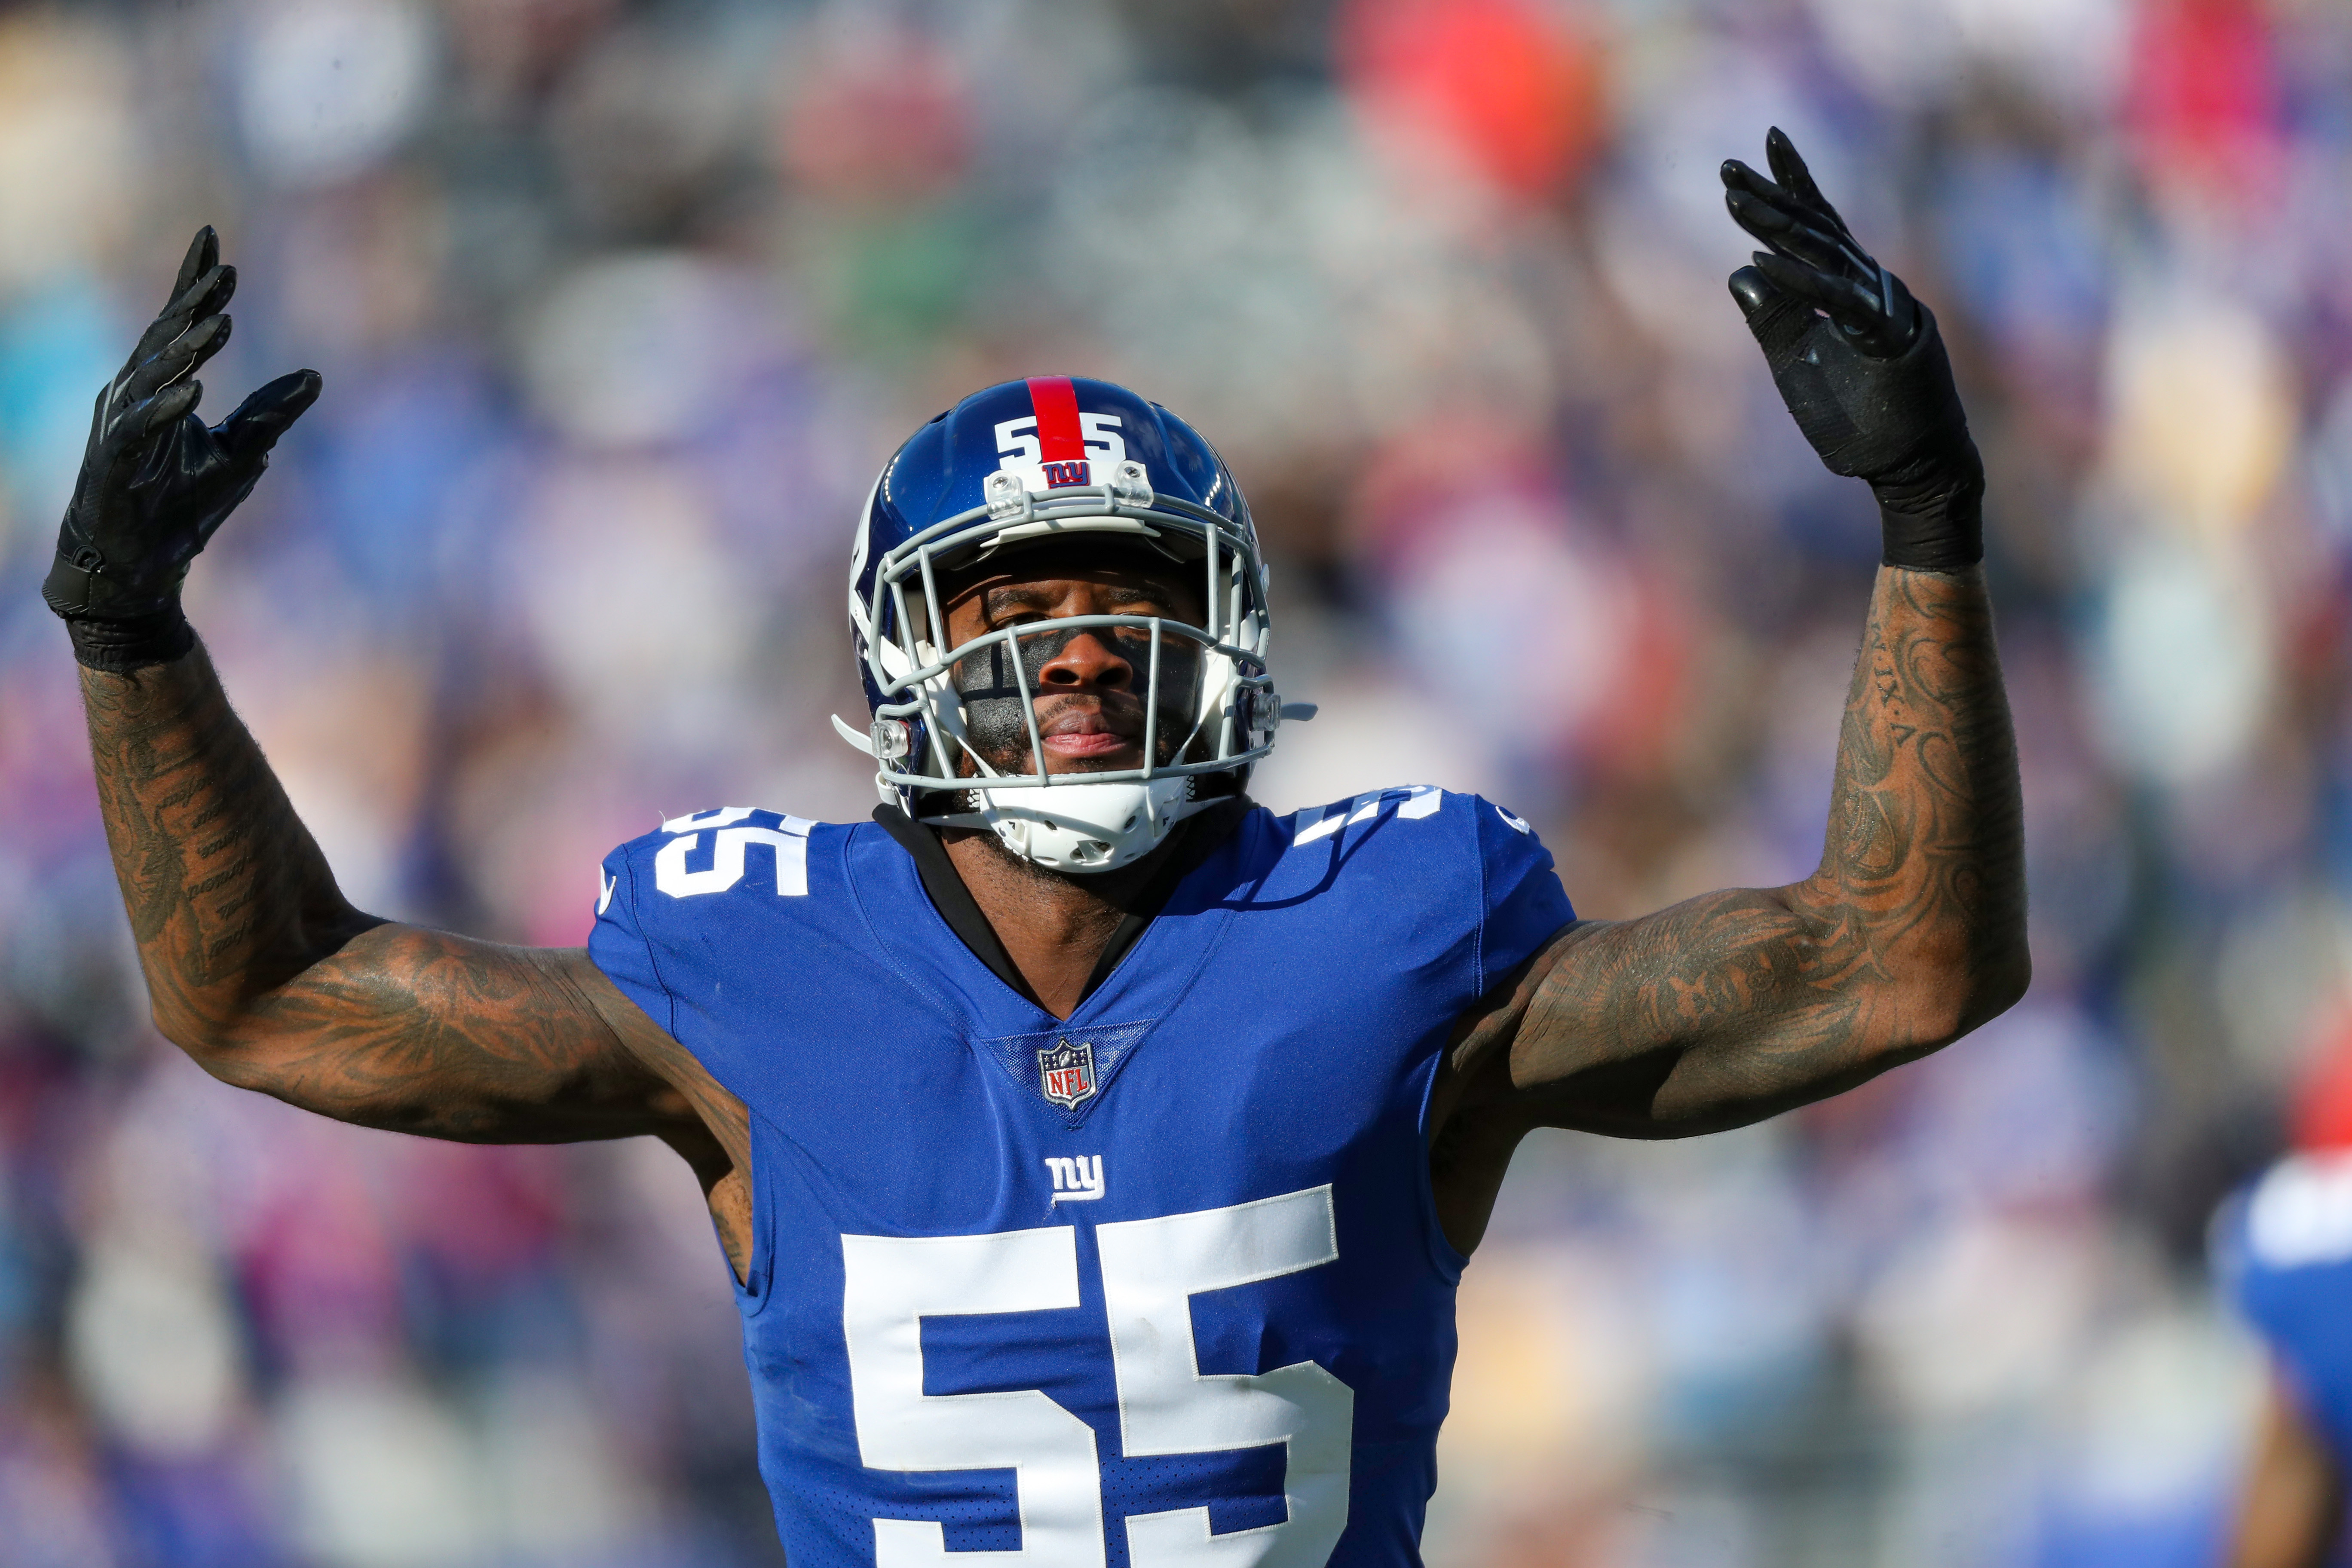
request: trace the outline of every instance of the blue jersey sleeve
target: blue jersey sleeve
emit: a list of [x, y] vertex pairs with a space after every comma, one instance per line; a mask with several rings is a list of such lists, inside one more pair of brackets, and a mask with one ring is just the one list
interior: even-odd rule
[[1474, 813], [1482, 884], [1482, 922], [1480, 946], [1481, 991], [1531, 956], [1575, 916], [1549, 854], [1527, 822], [1483, 796], [1467, 796]]
[[640, 921], [638, 869], [632, 854], [635, 843], [618, 847], [606, 857], [600, 869], [596, 918], [587, 944], [592, 962], [637, 1006], [673, 1035], [677, 1032], [676, 1001], [661, 979], [651, 943]]
[[1380, 869], [1348, 898], [1363, 899], [1362, 888], [1377, 889], [1368, 907], [1348, 906], [1367, 929], [1389, 919], [1403, 922], [1389, 937], [1392, 952], [1401, 952], [1429, 931], [1442, 930], [1452, 947], [1452, 980], [1467, 990], [1463, 1005], [1475, 1000], [1576, 918], [1549, 854], [1526, 820], [1482, 796], [1414, 785], [1394, 787], [1299, 811], [1292, 818], [1291, 855], [1259, 890], [1265, 897], [1300, 897], [1321, 886], [1363, 846], [1381, 845], [1369, 862]]
[[2352, 1319], [2352, 1155], [2289, 1155], [2225, 1208], [2215, 1226], [2215, 1269], [2238, 1308], [2262, 1338], [2308, 1415], [2338, 1451], [2352, 1456], [2352, 1339], [2343, 1329]]

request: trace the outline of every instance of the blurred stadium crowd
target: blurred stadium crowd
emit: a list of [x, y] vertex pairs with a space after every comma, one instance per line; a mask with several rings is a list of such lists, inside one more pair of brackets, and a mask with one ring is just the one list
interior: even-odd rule
[[1274, 555], [1284, 691], [1318, 701], [1254, 791], [1278, 810], [1403, 781], [1486, 790], [1538, 821], [1582, 913], [1622, 916], [1721, 884], [1788, 881], [1811, 868], [1877, 538], [1866, 494], [1823, 474], [1788, 421], [1722, 284], [1744, 256], [1714, 171], [1785, 126], [1862, 237], [1939, 312], [1992, 478], [1991, 557], [2026, 773], [2037, 984], [2019, 1010], [1946, 1055], [1799, 1117], [1685, 1145], [1532, 1142], [1463, 1293], [1463, 1361], [1428, 1551], [1440, 1568], [2192, 1564], [2212, 1552], [2260, 1362], [2206, 1281], [2203, 1233], [2216, 1201], [2276, 1149], [2303, 1064], [2344, 1025], [2352, 866], [2352, 12], [2310, 0], [186, 0], [0, 8], [0, 1563], [19, 1568], [773, 1563], [727, 1288], [687, 1170], [656, 1147], [482, 1151], [352, 1131], [212, 1085], [149, 1030], [96, 813], [66, 639], [36, 596], [98, 388], [161, 300], [189, 232], [214, 221], [245, 280], [209, 411], [286, 367], [317, 365], [327, 393], [190, 581], [190, 613], [350, 894], [365, 908], [528, 942], [583, 940], [600, 854], [664, 815], [738, 800], [843, 819], [872, 799], [826, 714], [861, 716], [840, 611], [850, 517], [895, 441], [965, 391], [1023, 373], [1106, 374], [1186, 414], [1239, 469]]

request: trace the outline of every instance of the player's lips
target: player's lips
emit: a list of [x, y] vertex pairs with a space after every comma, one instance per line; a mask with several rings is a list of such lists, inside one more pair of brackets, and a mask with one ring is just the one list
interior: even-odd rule
[[1099, 757], [1127, 749], [1137, 743], [1137, 736], [1114, 732], [1111, 725], [1098, 710], [1057, 713], [1043, 725], [1042, 739], [1046, 752], [1060, 756], [1077, 758]]
[[1044, 738], [1045, 750], [1055, 754], [1075, 757], [1095, 757], [1124, 750], [1135, 744], [1133, 738], [1104, 732], [1088, 732], [1047, 736]]

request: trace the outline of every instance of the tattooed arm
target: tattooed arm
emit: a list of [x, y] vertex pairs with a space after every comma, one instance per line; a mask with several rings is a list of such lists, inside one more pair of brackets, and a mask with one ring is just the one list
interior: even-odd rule
[[387, 921], [352, 909], [227, 700], [180, 605], [181, 584], [194, 557], [260, 479], [276, 442], [320, 394], [317, 373], [297, 370], [259, 388], [216, 426], [198, 417], [203, 365], [228, 341], [236, 279], [209, 226], [192, 240], [165, 305], [97, 399], [83, 462], [42, 595], [67, 623], [80, 669], [102, 813], [159, 1028], [216, 1077], [341, 1121], [467, 1142], [551, 1142], [652, 1134], [666, 1139], [695, 1166], [740, 1274], [749, 1231], [747, 1119], [743, 1108], [577, 952], [514, 949]]
[[1985, 588], [1977, 570], [1947, 574], [1881, 568], [1842, 729], [1825, 855], [1812, 876], [1785, 888], [1717, 891], [1632, 921], [1572, 924], [1463, 1022], [1440, 1087], [1434, 1160], [1456, 1242], [1475, 1238], [1512, 1146], [1532, 1126], [1566, 1126], [1634, 1137], [1675, 1137], [1740, 1125], [1840, 1091], [1950, 1042], [2011, 1005], [2027, 986], [2021, 820], [2015, 753]]
[[748, 1129], [745, 1110], [589, 962], [583, 950], [519, 949], [384, 921], [353, 909], [225, 694], [201, 644], [178, 659], [120, 674], [83, 668], [81, 678], [104, 822], [159, 1029], [218, 1079], [342, 1121], [445, 1139], [485, 1142], [567, 1142], [650, 1134], [665, 1139], [696, 1167], [740, 1270], [748, 1226]]
[[1825, 851], [1813, 875], [1787, 888], [1717, 891], [1636, 921], [1573, 924], [1463, 1022], [1433, 1107], [1440, 1194], [1456, 1239], [1474, 1239], [1517, 1138], [1533, 1125], [1576, 1127], [1640, 1137], [1676, 1136], [1738, 1125], [1837, 1092], [1945, 1045], [2013, 1004], [2028, 984], [2021, 812], [2015, 752], [1981, 571], [1983, 475], [1934, 317], [1855, 238], [1782, 132], [1767, 136], [1770, 179], [1734, 159], [1721, 168], [1730, 216], [1764, 248], [1728, 282], [1790, 416], [1830, 470], [1867, 481], [1881, 511], [1883, 560], [1843, 725]]

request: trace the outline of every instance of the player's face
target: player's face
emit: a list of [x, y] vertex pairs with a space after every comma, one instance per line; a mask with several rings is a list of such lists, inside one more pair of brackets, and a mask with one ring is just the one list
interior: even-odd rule
[[[1030, 691], [1046, 772], [1055, 773], [1111, 771], [1142, 766], [1151, 639], [1142, 628], [1105, 627], [1043, 632], [1016, 639], [1020, 668], [1015, 674], [1013, 649], [998, 643], [960, 660], [953, 674], [971, 743], [998, 772], [1033, 772], [1030, 734], [1021, 699], [1023, 677]], [[988, 632], [1073, 616], [1099, 616], [1157, 617], [1198, 626], [1203, 618], [1199, 595], [1174, 569], [1049, 557], [1010, 562], [1005, 569], [954, 584], [945, 610], [949, 647], [959, 646]], [[1196, 712], [1200, 659], [1196, 643], [1164, 635], [1159, 652], [1160, 711], [1154, 735], [1161, 763], [1171, 761]]]

